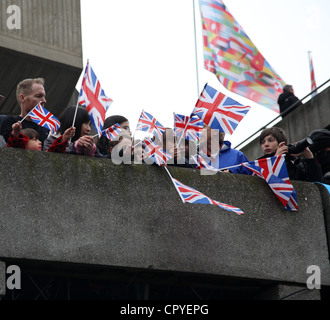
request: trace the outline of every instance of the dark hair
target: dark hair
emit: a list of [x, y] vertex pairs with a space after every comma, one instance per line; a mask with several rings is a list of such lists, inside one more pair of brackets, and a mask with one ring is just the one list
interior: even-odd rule
[[262, 142], [268, 135], [272, 135], [277, 141], [279, 143], [283, 142], [284, 141], [286, 145], [287, 143], [287, 138], [285, 133], [284, 130], [278, 127], [270, 127], [272, 128], [267, 128], [262, 131], [260, 135], [259, 140], [260, 144], [262, 144]]
[[22, 130], [21, 129], [21, 133], [26, 136], [30, 139], [39, 139], [39, 135], [37, 131], [31, 128], [27, 128]]
[[[119, 141], [109, 141], [105, 136], [101, 136], [99, 140], [96, 145], [102, 155], [107, 155], [109, 152], [110, 147], [113, 147], [119, 143]], [[103, 129], [104, 130], [118, 123], [119, 124], [123, 124], [121, 123], [125, 122], [129, 120], [123, 116], [118, 115], [114, 115], [105, 119]]]
[[283, 88], [283, 92], [287, 92], [291, 90], [292, 88], [293, 90], [293, 86], [291, 85], [285, 85]]
[[[76, 133], [74, 137], [72, 139], [72, 143], [80, 138], [81, 130], [83, 124], [86, 123], [90, 122], [90, 118], [87, 109], [84, 107], [78, 106], [77, 111], [74, 127], [76, 128]], [[73, 125], [73, 121], [76, 110], [76, 106], [70, 106], [63, 111], [59, 118], [61, 125], [58, 131], [61, 135], [62, 134]]]

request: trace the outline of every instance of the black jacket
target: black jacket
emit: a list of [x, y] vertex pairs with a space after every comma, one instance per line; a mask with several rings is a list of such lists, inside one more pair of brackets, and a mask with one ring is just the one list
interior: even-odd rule
[[[295, 103], [300, 100], [295, 96], [295, 95], [290, 92], [284, 92], [279, 96], [278, 101], [278, 102], [280, 109], [280, 113], [282, 113], [285, 111]], [[297, 103], [296, 107], [300, 106], [302, 103], [300, 102], [298, 103]]]
[[[285, 159], [287, 169], [290, 180], [294, 180], [310, 182], [324, 182], [323, 176], [321, 168], [319, 164], [315, 158], [310, 159], [302, 158], [297, 158], [287, 155]], [[260, 159], [271, 157], [275, 156], [275, 153], [271, 154], [265, 155], [259, 158]]]
[[[7, 143], [9, 138], [11, 131], [12, 133], [12, 125], [17, 122], [22, 120], [23, 119], [19, 116], [6, 116], [1, 122], [0, 129], [0, 133], [4, 138]], [[38, 132], [39, 136], [39, 140], [44, 144], [44, 142], [47, 138], [50, 130], [44, 127], [40, 126], [34, 122], [25, 120], [22, 123], [22, 128], [24, 129], [29, 128], [33, 129]]]

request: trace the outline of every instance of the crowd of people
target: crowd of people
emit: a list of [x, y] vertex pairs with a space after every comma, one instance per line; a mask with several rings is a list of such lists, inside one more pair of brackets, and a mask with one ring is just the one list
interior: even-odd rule
[[[87, 109], [83, 107], [70, 106], [63, 111], [59, 118], [61, 125], [56, 134], [51, 134], [48, 129], [38, 125], [29, 118], [28, 113], [38, 104], [45, 105], [46, 97], [43, 78], [27, 79], [18, 84], [16, 96], [21, 111], [19, 116], [0, 116], [0, 146], [7, 147], [41, 151], [72, 154], [110, 159], [115, 163], [148, 163], [148, 157], [140, 141], [134, 141], [128, 119], [120, 115], [114, 115], [105, 119], [103, 129], [110, 128], [117, 123], [123, 131], [118, 138], [113, 141], [104, 136], [96, 137], [91, 135], [91, 122]], [[165, 164], [190, 168], [199, 168], [198, 164], [193, 157], [197, 155], [202, 158], [206, 164], [216, 170], [229, 173], [252, 175], [251, 171], [241, 164], [249, 161], [243, 152], [232, 148], [230, 142], [225, 140], [225, 134], [204, 124], [202, 136], [198, 145], [193, 141], [176, 137], [173, 128], [167, 128], [161, 138], [153, 137], [154, 141], [173, 157]], [[260, 145], [262, 155], [259, 159], [277, 156], [286, 154], [285, 160], [290, 180], [296, 180], [312, 182], [330, 183], [330, 131], [325, 129], [316, 130], [311, 133], [310, 137], [314, 143], [306, 145], [297, 153], [292, 153], [284, 130], [273, 126], [262, 131], [260, 135]], [[292, 93], [285, 96], [292, 96]]]

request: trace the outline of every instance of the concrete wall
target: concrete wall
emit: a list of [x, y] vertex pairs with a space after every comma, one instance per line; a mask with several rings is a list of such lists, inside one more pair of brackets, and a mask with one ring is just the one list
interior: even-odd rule
[[256, 177], [228, 174], [220, 174], [213, 176], [201, 176], [197, 170], [168, 167], [173, 177], [216, 200], [239, 207], [246, 213], [242, 217], [215, 206], [183, 204], [166, 171], [158, 166], [136, 165], [113, 165], [111, 160], [1, 148], [0, 153], [0, 204], [0, 261], [27, 261], [75, 263], [79, 265], [115, 267], [209, 275], [230, 278], [278, 281], [305, 285], [308, 277], [306, 271], [308, 266], [318, 265], [322, 272], [322, 285], [330, 286], [329, 249], [327, 243], [323, 197], [330, 197], [327, 193], [321, 194], [318, 186], [310, 183], [293, 181], [298, 196], [299, 212], [287, 212], [263, 179]]
[[46, 79], [47, 109], [59, 116], [62, 110], [67, 107], [83, 68], [82, 53], [82, 40], [80, 6], [80, 0], [17, 0], [14, 4], [20, 8], [21, 22], [20, 29], [9, 29], [6, 22], [10, 16], [7, 12], [8, 7], [13, 4], [11, 0], [0, 1], [0, 57], [1, 61], [0, 76], [0, 94], [7, 98], [2, 104], [0, 114], [18, 115], [20, 111], [16, 98], [16, 87], [19, 82], [27, 78], [42, 77]]
[[20, 8], [21, 18], [21, 29], [9, 29], [7, 25], [7, 20], [11, 14], [7, 12], [7, 8], [14, 3], [9, 0], [5, 0], [0, 3], [1, 20], [0, 21], [1, 28], [0, 35], [1, 35], [0, 46], [37, 57], [65, 64], [79, 68], [81, 67], [82, 48], [81, 27], [80, 4], [80, 0], [17, 0], [14, 4]]
[[[274, 126], [281, 127], [286, 132], [289, 142], [294, 142], [299, 141], [308, 136], [312, 131], [318, 129], [330, 127], [330, 87], [328, 87], [313, 98], [287, 115], [279, 122]], [[259, 158], [262, 154], [259, 141], [259, 135], [247, 145], [241, 148], [241, 151], [245, 153], [249, 160], [252, 161]]]

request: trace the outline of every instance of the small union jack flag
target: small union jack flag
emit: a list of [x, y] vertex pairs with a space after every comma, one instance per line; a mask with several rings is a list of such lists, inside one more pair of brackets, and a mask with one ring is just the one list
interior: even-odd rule
[[161, 139], [163, 134], [165, 131], [165, 127], [158, 122], [152, 115], [148, 113], [143, 110], [139, 119], [136, 130], [143, 131], [154, 134], [156, 136], [160, 139]]
[[217, 169], [214, 167], [208, 164], [206, 160], [201, 156], [197, 154], [190, 157], [194, 161], [197, 166], [196, 168], [199, 169], [203, 169], [215, 172], [219, 172], [219, 169]]
[[147, 156], [152, 160], [159, 166], [163, 165], [173, 157], [169, 154], [152, 140], [151, 138], [145, 138], [142, 142], [143, 146], [144, 145]]
[[240, 122], [246, 115], [250, 111], [251, 107], [249, 106], [244, 106], [232, 99], [219, 92], [207, 84], [206, 84], [200, 97], [197, 102], [193, 112], [193, 114], [197, 115], [204, 123], [214, 129], [217, 129], [228, 134], [232, 135], [235, 130]]
[[97, 132], [100, 134], [102, 130], [107, 111], [111, 104], [112, 104], [113, 100], [106, 96], [105, 92], [101, 87], [101, 85], [98, 79], [90, 65], [88, 60], [83, 79], [82, 85], [78, 101], [79, 104], [86, 107], [88, 111], [91, 121]]
[[245, 213], [240, 209], [235, 207], [227, 204], [221, 203], [217, 201], [213, 200], [200, 192], [188, 186], [187, 186], [180, 182], [176, 179], [172, 178], [172, 180], [181, 198], [184, 203], [186, 202], [196, 204], [207, 204], [216, 205], [228, 211], [234, 212], [235, 213], [239, 215], [243, 215]]
[[203, 121], [197, 117], [194, 117], [177, 114], [174, 113], [174, 130], [175, 134], [177, 137], [193, 141], [199, 141], [201, 136], [201, 132], [203, 128]]
[[28, 115], [31, 119], [32, 120], [40, 126], [44, 127], [50, 130], [51, 134], [55, 134], [59, 128], [61, 124], [59, 120], [51, 113], [47, 110], [39, 103]]
[[297, 195], [295, 190], [288, 176], [287, 168], [285, 162], [285, 155], [261, 159], [246, 163], [241, 164], [250, 170], [255, 174], [260, 177], [264, 179], [281, 202], [288, 211], [298, 211]]
[[106, 137], [111, 141], [115, 139], [118, 135], [119, 136], [122, 131], [119, 124], [118, 123], [108, 128], [107, 129], [102, 131], [102, 135]]

